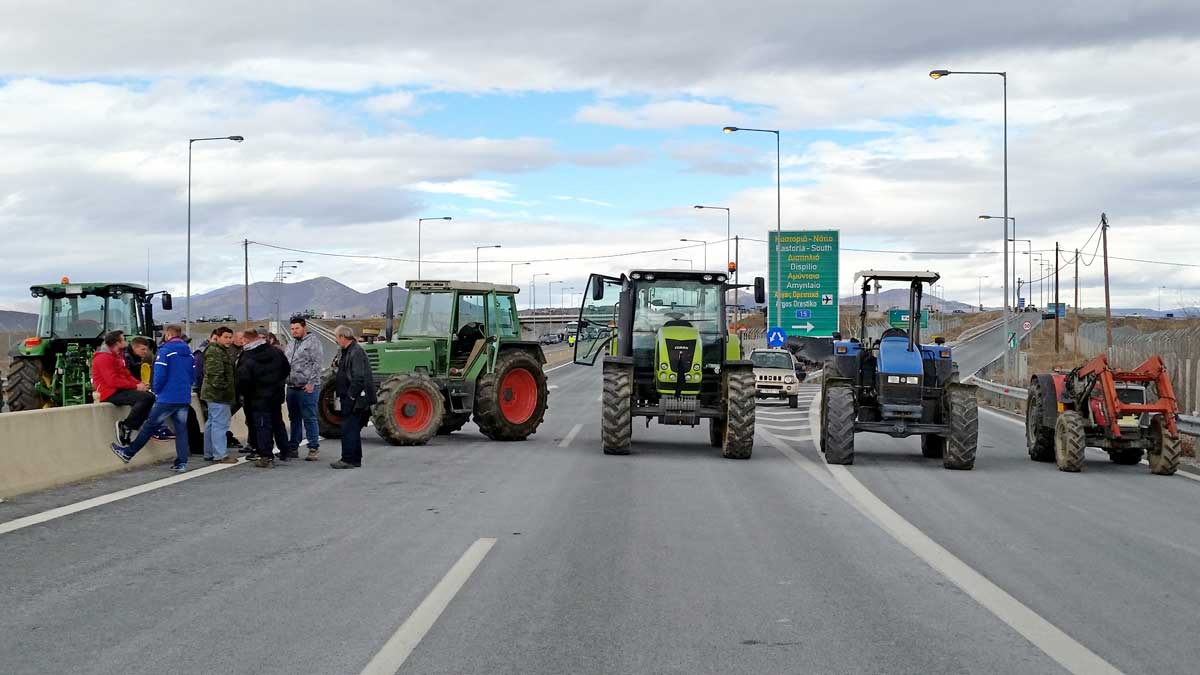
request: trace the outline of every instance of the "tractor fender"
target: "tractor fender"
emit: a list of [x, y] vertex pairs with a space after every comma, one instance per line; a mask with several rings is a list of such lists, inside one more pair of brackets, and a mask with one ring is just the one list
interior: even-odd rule
[[1043, 394], [1042, 399], [1041, 422], [1042, 426], [1051, 429], [1055, 428], [1059, 412], [1058, 406], [1063, 394], [1063, 378], [1048, 373], [1032, 375], [1031, 382], [1037, 380]]
[[499, 353], [512, 349], [521, 349], [529, 352], [538, 360], [540, 364], [546, 364], [546, 359], [541, 344], [535, 341], [517, 341], [508, 341], [500, 342], [497, 351]]

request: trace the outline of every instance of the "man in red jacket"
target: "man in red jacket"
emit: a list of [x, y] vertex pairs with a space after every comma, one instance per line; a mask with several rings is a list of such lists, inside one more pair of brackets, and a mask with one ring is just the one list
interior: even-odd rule
[[149, 391], [149, 386], [133, 376], [125, 363], [124, 354], [126, 340], [122, 331], [112, 331], [105, 336], [103, 347], [95, 352], [92, 363], [92, 376], [95, 401], [132, 406], [127, 418], [116, 423], [117, 441], [123, 446], [129, 444], [133, 432], [139, 429], [146, 420], [155, 400], [154, 394]]

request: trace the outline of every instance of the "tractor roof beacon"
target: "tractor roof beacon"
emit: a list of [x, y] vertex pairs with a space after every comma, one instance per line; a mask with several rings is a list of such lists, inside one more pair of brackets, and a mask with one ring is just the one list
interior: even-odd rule
[[[634, 416], [668, 425], [697, 425], [701, 419], [709, 418], [710, 441], [727, 458], [748, 459], [752, 454], [755, 416], [755, 382], [752, 362], [744, 360], [739, 337], [729, 333], [726, 298], [729, 291], [739, 286], [729, 283], [726, 272], [678, 270], [635, 270], [618, 278], [591, 274], [580, 312], [575, 340], [575, 363], [592, 366], [603, 351], [602, 441], [605, 454], [629, 454]], [[755, 302], [765, 302], [763, 278], [754, 279]]]
[[[920, 434], [923, 456], [941, 459], [946, 469], [973, 469], [977, 446], [978, 415], [975, 386], [959, 383], [957, 366], [952, 359], [952, 350], [939, 336], [932, 345], [920, 344], [920, 322], [923, 285], [935, 283], [940, 277], [936, 272], [867, 270], [855, 274], [855, 283], [862, 279], [862, 288], [859, 336], [844, 340], [840, 333], [834, 334], [833, 353], [825, 364], [822, 391], [820, 448], [829, 464], [852, 464], [854, 459], [854, 433], [861, 431], [886, 434], [899, 438]], [[909, 284], [909, 329], [888, 328], [874, 344], [866, 337], [867, 299], [873, 285], [881, 281], [897, 281]]]
[[[390, 282], [383, 338], [361, 345], [367, 355], [378, 391], [378, 401], [371, 413], [376, 431], [392, 445], [422, 445], [436, 435], [457, 432], [472, 417], [484, 435], [494, 440], [523, 440], [534, 433], [543, 420], [549, 392], [543, 368], [546, 359], [538, 342], [522, 340], [515, 298], [520, 289], [515, 286], [463, 281], [408, 281], [407, 304], [398, 332], [394, 334], [395, 314], [392, 292], [396, 284]], [[331, 372], [322, 386], [318, 414], [322, 436], [339, 438], [341, 415], [336, 404]]]
[[10, 354], [12, 358], [3, 392], [10, 411], [18, 411], [92, 403], [91, 356], [108, 332], [121, 329], [128, 337], [140, 336], [153, 337], [160, 326], [155, 326], [151, 301], [154, 295], [160, 295], [164, 311], [172, 309], [171, 296], [164, 292], [149, 293], [145, 287], [137, 284], [116, 282], [73, 283], [65, 276], [60, 283], [34, 285], [30, 289], [32, 296], [41, 300], [36, 334], [17, 344]]

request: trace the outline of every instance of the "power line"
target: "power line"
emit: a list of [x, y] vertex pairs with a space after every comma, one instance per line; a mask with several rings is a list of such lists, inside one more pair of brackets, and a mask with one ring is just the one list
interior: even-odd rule
[[[537, 263], [618, 258], [628, 256], [670, 252], [699, 248], [705, 244], [692, 244], [692, 245], [587, 256], [574, 256], [551, 258], [512, 260], [480, 260], [479, 263]], [[392, 262], [403, 262], [416, 263], [417, 259], [377, 255], [336, 253], [288, 247], [253, 240], [249, 243], [274, 249], [311, 255], [342, 258], [382, 260]], [[422, 263], [443, 265], [476, 264], [476, 260], [432, 260], [422, 259]], [[719, 243], [726, 240], [718, 240], [710, 243]]]

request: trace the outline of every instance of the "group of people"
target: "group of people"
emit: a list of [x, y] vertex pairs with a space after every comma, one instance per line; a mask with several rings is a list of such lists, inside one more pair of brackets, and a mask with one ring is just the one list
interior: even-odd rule
[[[108, 334], [92, 359], [92, 377], [96, 401], [131, 407], [127, 416], [117, 423], [116, 442], [110, 445], [115, 456], [128, 463], [152, 438], [167, 440], [172, 437], [164, 425], [173, 426], [176, 451], [173, 472], [184, 473], [195, 443], [189, 440], [188, 426], [200, 428], [191, 405], [193, 392], [197, 392], [204, 415], [202, 446], [204, 460], [225, 465], [238, 463], [229, 451], [242, 447], [230, 430], [232, 416], [242, 410], [249, 436], [242, 452], [260, 468], [271, 468], [278, 461], [298, 460], [301, 441], [307, 444], [306, 462], [319, 460], [319, 426], [317, 416], [323, 356], [317, 337], [309, 333], [306, 318], [296, 316], [290, 322], [291, 341], [285, 346], [254, 330], [235, 331], [225, 326], [215, 329], [205, 343], [193, 354], [179, 325], [167, 325], [150, 369], [143, 364], [153, 345], [147, 338], [133, 337], [131, 345], [120, 330]], [[336, 469], [358, 468], [362, 464], [361, 433], [376, 398], [367, 358], [349, 327], [339, 325], [334, 332], [341, 351], [334, 361], [335, 385], [341, 413], [342, 458], [330, 465]], [[282, 409], [286, 404], [291, 430], [285, 426]]]

